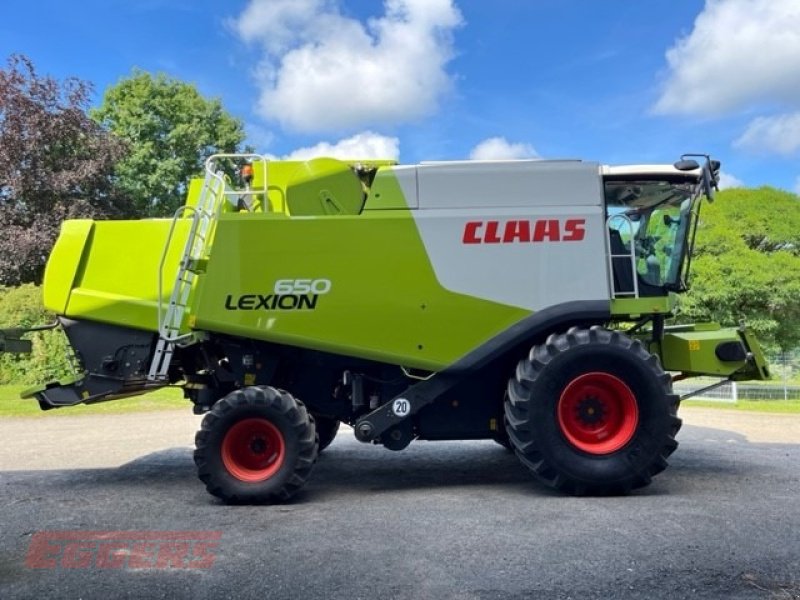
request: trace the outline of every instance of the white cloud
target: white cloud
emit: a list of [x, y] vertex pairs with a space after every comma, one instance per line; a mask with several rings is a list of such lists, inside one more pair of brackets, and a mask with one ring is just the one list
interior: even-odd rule
[[665, 53], [670, 71], [662, 94], [655, 106], [655, 112], [706, 115], [745, 108], [757, 103], [784, 103], [794, 105], [800, 104], [800, 2], [796, 0], [706, 0], [705, 7], [695, 21], [693, 30]]
[[747, 127], [742, 135], [734, 142], [734, 146], [740, 148], [757, 152], [774, 153], [788, 155], [795, 153], [800, 147], [800, 111], [789, 114], [755, 118]]
[[744, 187], [745, 185], [743, 181], [733, 175], [725, 172], [721, 172], [720, 174], [719, 189], [726, 189]]
[[335, 11], [333, 3], [326, 0], [254, 0], [249, 3], [239, 17], [231, 24], [244, 41], [261, 43], [270, 54], [278, 54], [285, 51], [299, 39], [304, 39], [308, 30], [308, 24], [312, 22], [317, 15], [325, 15]]
[[321, 142], [311, 147], [302, 148], [294, 151], [283, 158], [291, 160], [305, 160], [320, 156], [344, 159], [392, 159], [396, 160], [399, 156], [399, 138], [385, 136], [368, 131], [364, 131], [348, 138], [333, 143], [327, 142]]
[[435, 112], [441, 98], [452, 86], [452, 80], [445, 68], [453, 56], [452, 31], [462, 23], [462, 17], [453, 0], [384, 0], [384, 15], [364, 23], [342, 14], [333, 0], [252, 0], [231, 26], [244, 41], [261, 44], [265, 55], [257, 74], [260, 93], [258, 112], [264, 118], [277, 121], [287, 128], [302, 131], [332, 131], [350, 128], [406, 122]]
[[794, 192], [799, 195], [800, 195], [800, 177], [799, 175], [795, 181]]
[[538, 154], [531, 144], [519, 143], [511, 143], [503, 137], [493, 137], [484, 140], [475, 146], [470, 153], [470, 159], [475, 160], [501, 160], [531, 158], [538, 158]]

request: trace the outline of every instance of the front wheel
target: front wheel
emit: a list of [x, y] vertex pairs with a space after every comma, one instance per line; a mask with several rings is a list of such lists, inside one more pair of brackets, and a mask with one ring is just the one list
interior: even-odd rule
[[677, 417], [678, 397], [672, 393], [670, 376], [662, 370], [657, 357], [646, 351], [641, 343], [620, 333], [593, 326], [589, 330], [574, 328], [564, 334], [550, 336], [545, 344], [533, 348], [528, 358], [519, 363], [515, 377], [509, 383], [505, 412], [509, 438], [519, 458], [539, 480], [551, 487], [575, 494], [619, 494], [647, 485], [652, 477], [667, 466], [666, 458], [677, 448], [675, 436], [682, 422]]
[[265, 503], [287, 500], [304, 485], [316, 460], [317, 446], [315, 427], [303, 404], [284, 391], [269, 387], [249, 387], [231, 393], [217, 402], [203, 420], [200, 431], [196, 434], [196, 447], [194, 458], [200, 479], [205, 483], [209, 492], [229, 503]]

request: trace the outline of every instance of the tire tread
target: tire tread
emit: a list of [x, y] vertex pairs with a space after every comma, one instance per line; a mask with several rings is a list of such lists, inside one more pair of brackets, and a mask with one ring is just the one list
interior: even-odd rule
[[[287, 392], [267, 386], [259, 387], [254, 386], [235, 391], [218, 401], [204, 418], [195, 437], [194, 461], [197, 467], [198, 476], [205, 485], [208, 492], [230, 504], [252, 503], [257, 504], [288, 500], [305, 485], [317, 458], [316, 434], [313, 422], [303, 403]], [[251, 411], [255, 409], [263, 413], [267, 419], [271, 415], [281, 415], [288, 421], [290, 430], [296, 437], [298, 450], [292, 464], [288, 466], [292, 471], [279, 487], [254, 485], [251, 490], [244, 492], [241, 485], [230, 486], [228, 474], [219, 471], [225, 467], [215, 465], [212, 455], [221, 451], [216, 440], [223, 434], [219, 430], [236, 411]]]
[[[672, 379], [662, 368], [657, 356], [647, 351], [641, 342], [619, 332], [606, 329], [600, 326], [593, 326], [588, 329], [572, 327], [566, 333], [550, 335], [543, 344], [534, 346], [528, 354], [527, 358], [519, 362], [514, 377], [509, 382], [504, 410], [509, 439], [519, 459], [537, 478], [548, 486], [564, 492], [580, 495], [600, 495], [623, 494], [648, 485], [653, 476], [667, 468], [667, 459], [679, 445], [675, 438], [683, 422], [676, 416], [680, 398], [672, 392]], [[548, 369], [548, 365], [564, 353], [584, 345], [613, 345], [625, 350], [643, 367], [660, 387], [669, 411], [669, 432], [661, 442], [658, 451], [646, 468], [640, 469], [623, 480], [609, 483], [583, 481], [561, 471], [547, 460], [532, 426], [531, 403], [536, 401], [532, 391], [535, 383]]]

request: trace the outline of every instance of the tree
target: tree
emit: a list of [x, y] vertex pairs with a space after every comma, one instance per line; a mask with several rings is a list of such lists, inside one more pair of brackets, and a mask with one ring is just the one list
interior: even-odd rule
[[796, 195], [767, 187], [756, 189], [732, 189], [721, 192], [714, 203], [703, 207], [694, 258], [691, 269], [691, 290], [681, 302], [681, 320], [714, 320], [726, 325], [736, 325], [743, 319], [754, 328], [762, 344], [773, 350], [790, 350], [800, 345], [800, 200]]
[[90, 83], [71, 77], [61, 82], [48, 76], [39, 76], [30, 60], [20, 54], [9, 57], [6, 69], [0, 69], [0, 232], [0, 286], [41, 281], [44, 265], [63, 218], [108, 216], [123, 213], [122, 200], [113, 189], [113, 165], [124, 155], [124, 146], [89, 118], [86, 111], [92, 90]]
[[185, 194], [189, 179], [202, 174], [204, 159], [215, 153], [237, 152], [245, 136], [242, 123], [226, 113], [218, 99], [208, 100], [202, 97], [194, 86], [168, 77], [163, 74], [154, 75], [138, 70], [131, 76], [106, 90], [101, 106], [91, 112], [93, 118], [129, 144], [130, 152], [117, 166], [118, 185], [133, 201], [138, 214], [142, 216], [162, 216], [170, 214], [185, 202]]

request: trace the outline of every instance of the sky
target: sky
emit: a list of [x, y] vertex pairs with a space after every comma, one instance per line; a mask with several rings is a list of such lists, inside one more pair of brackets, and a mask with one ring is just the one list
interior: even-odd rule
[[228, 112], [244, 121], [249, 141], [259, 152], [275, 157], [301, 158], [322, 154], [350, 158], [396, 158], [405, 164], [428, 160], [530, 158], [576, 158], [609, 164], [672, 163], [683, 153], [708, 153], [722, 161], [724, 187], [769, 185], [800, 193], [800, 0], [231, 0], [224, 2], [209, 0], [40, 0], [36, 4], [6, 0], [0, 27], [0, 59], [17, 52], [31, 57], [39, 73], [61, 78], [75, 76], [93, 83], [98, 104], [104, 90], [139, 68], [194, 83], [205, 96], [220, 98]]

